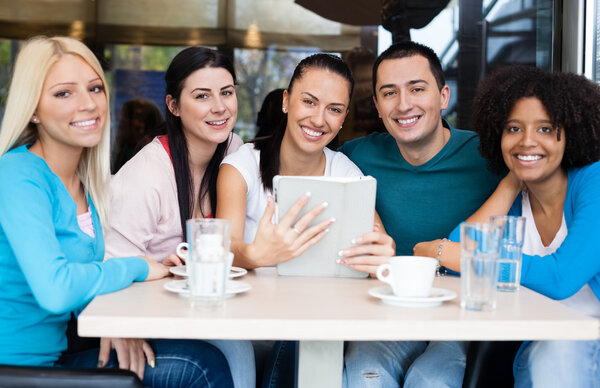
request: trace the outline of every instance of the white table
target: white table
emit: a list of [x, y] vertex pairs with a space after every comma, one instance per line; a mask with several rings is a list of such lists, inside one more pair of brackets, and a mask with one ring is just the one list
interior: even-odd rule
[[[252, 284], [252, 290], [227, 300], [222, 309], [210, 312], [190, 309], [188, 300], [165, 290], [162, 285], [171, 279], [135, 284], [124, 290], [95, 298], [79, 317], [78, 329], [81, 336], [105, 337], [296, 340], [300, 341], [298, 387], [324, 387], [341, 386], [343, 351], [343, 341], [352, 340], [546, 340], [555, 339], [576, 340], [600, 338], [599, 321], [581, 314], [539, 294], [524, 288], [516, 293], [498, 293], [497, 309], [490, 312], [467, 311], [460, 308], [459, 297], [438, 307], [417, 309], [388, 306], [366, 293], [371, 288], [383, 285], [375, 279], [353, 279], [290, 277], [278, 276], [274, 268], [263, 268], [251, 272], [239, 280]], [[460, 279], [453, 277], [435, 278], [434, 286], [453, 290], [460, 294]]]

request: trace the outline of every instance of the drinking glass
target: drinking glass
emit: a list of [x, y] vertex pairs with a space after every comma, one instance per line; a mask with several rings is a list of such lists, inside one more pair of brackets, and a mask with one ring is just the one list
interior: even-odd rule
[[514, 216], [494, 216], [490, 218], [490, 222], [500, 226], [503, 230], [500, 245], [500, 253], [498, 261], [498, 280], [497, 287], [499, 291], [515, 292], [519, 289], [521, 273], [522, 252], [525, 230], [525, 218]]
[[222, 306], [225, 297], [227, 276], [227, 256], [229, 252], [230, 238], [230, 221], [222, 219], [199, 218], [186, 220], [187, 238], [189, 249], [186, 263], [189, 276], [190, 294], [190, 300], [193, 307], [214, 308]]
[[495, 309], [496, 305], [497, 263], [502, 230], [500, 226], [489, 223], [463, 223], [460, 228], [461, 240], [461, 307], [472, 310], [490, 310]]

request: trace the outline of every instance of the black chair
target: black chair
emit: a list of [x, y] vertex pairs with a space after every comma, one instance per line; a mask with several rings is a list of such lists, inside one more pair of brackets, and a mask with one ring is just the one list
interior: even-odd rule
[[71, 369], [47, 367], [39, 367], [0, 365], [0, 387], [7, 388], [19, 388], [52, 387], [75, 388], [85, 387], [86, 388], [143, 388], [143, 385], [134, 372], [117, 369]]
[[463, 388], [501, 388], [514, 386], [513, 369], [513, 362], [522, 341], [485, 341], [477, 342], [473, 341], [470, 344], [467, 356], [466, 368], [463, 383]]
[[[49, 367], [0, 365], [0, 388], [19, 388], [23, 387], [32, 388], [38, 387], [91, 388], [143, 388], [143, 384], [134, 372], [117, 369], [100, 369], [96, 368], [88, 369], [58, 368]], [[65, 353], [73, 353], [99, 347], [99, 339], [81, 337], [77, 336], [77, 321], [72, 314], [67, 330], [68, 348]]]

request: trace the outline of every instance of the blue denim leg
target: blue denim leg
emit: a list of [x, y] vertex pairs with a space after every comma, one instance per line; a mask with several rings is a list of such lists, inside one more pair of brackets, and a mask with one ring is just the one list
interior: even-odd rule
[[[226, 359], [220, 351], [206, 342], [191, 340], [148, 340], [155, 354], [156, 368], [151, 368], [146, 364], [143, 382], [145, 386], [160, 388], [199, 387], [207, 388], [218, 387], [224, 387], [233, 388], [233, 383]], [[63, 356], [57, 363], [57, 366], [75, 368], [93, 368], [97, 367], [99, 348]], [[114, 349], [106, 366], [108, 368], [118, 368], [118, 363]]]
[[266, 360], [261, 387], [264, 388], [283, 388], [295, 386], [297, 362], [298, 341], [276, 341], [273, 346], [269, 355]]
[[390, 342], [370, 341], [368, 342], [351, 342], [347, 343], [344, 360], [344, 380], [343, 387], [348, 388], [371, 388], [377, 387], [388, 388], [399, 387], [403, 384], [406, 372], [415, 359], [426, 350], [427, 342], [419, 341], [396, 341]]
[[547, 388], [558, 387], [582, 388], [591, 387], [600, 387], [600, 341], [535, 341], [527, 344], [515, 362], [515, 388], [530, 387], [536, 388], [541, 387]]
[[413, 362], [406, 374], [404, 388], [453, 388], [462, 386], [466, 364], [466, 357], [468, 346], [468, 342], [458, 341], [431, 341], [428, 345], [424, 352]]
[[235, 388], [252, 388], [256, 386], [256, 371], [253, 346], [250, 341], [236, 340], [203, 340], [214, 346], [222, 352], [228, 362], [232, 376]]

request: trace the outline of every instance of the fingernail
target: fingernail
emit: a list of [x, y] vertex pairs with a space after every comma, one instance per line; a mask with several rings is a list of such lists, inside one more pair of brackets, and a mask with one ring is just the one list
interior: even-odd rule
[[150, 360], [149, 364], [151, 368], [155, 368], [155, 360], [153, 359], [151, 360]]
[[332, 218], [329, 220], [329, 224], [327, 225], [330, 225], [336, 221], [336, 219], [334, 218]]
[[351, 241], [352, 244], [357, 244], [361, 242], [362, 240], [362, 238], [358, 237], [360, 238], [353, 238]]
[[326, 208], [328, 206], [328, 202], [324, 202], [321, 204], [322, 208]]
[[328, 228], [327, 228], [322, 232], [327, 233], [331, 230]]
[[102, 360], [98, 360], [97, 367], [98, 368], [103, 368], [104, 366], [104, 361]]
[[311, 196], [311, 192], [306, 192], [305, 195], [306, 197], [310, 197]]
[[342, 259], [339, 259], [335, 261], [339, 264], [346, 264], [346, 260]]
[[341, 250], [338, 252], [338, 256], [342, 256], [342, 257], [346, 255], [347, 252], [345, 250]]

